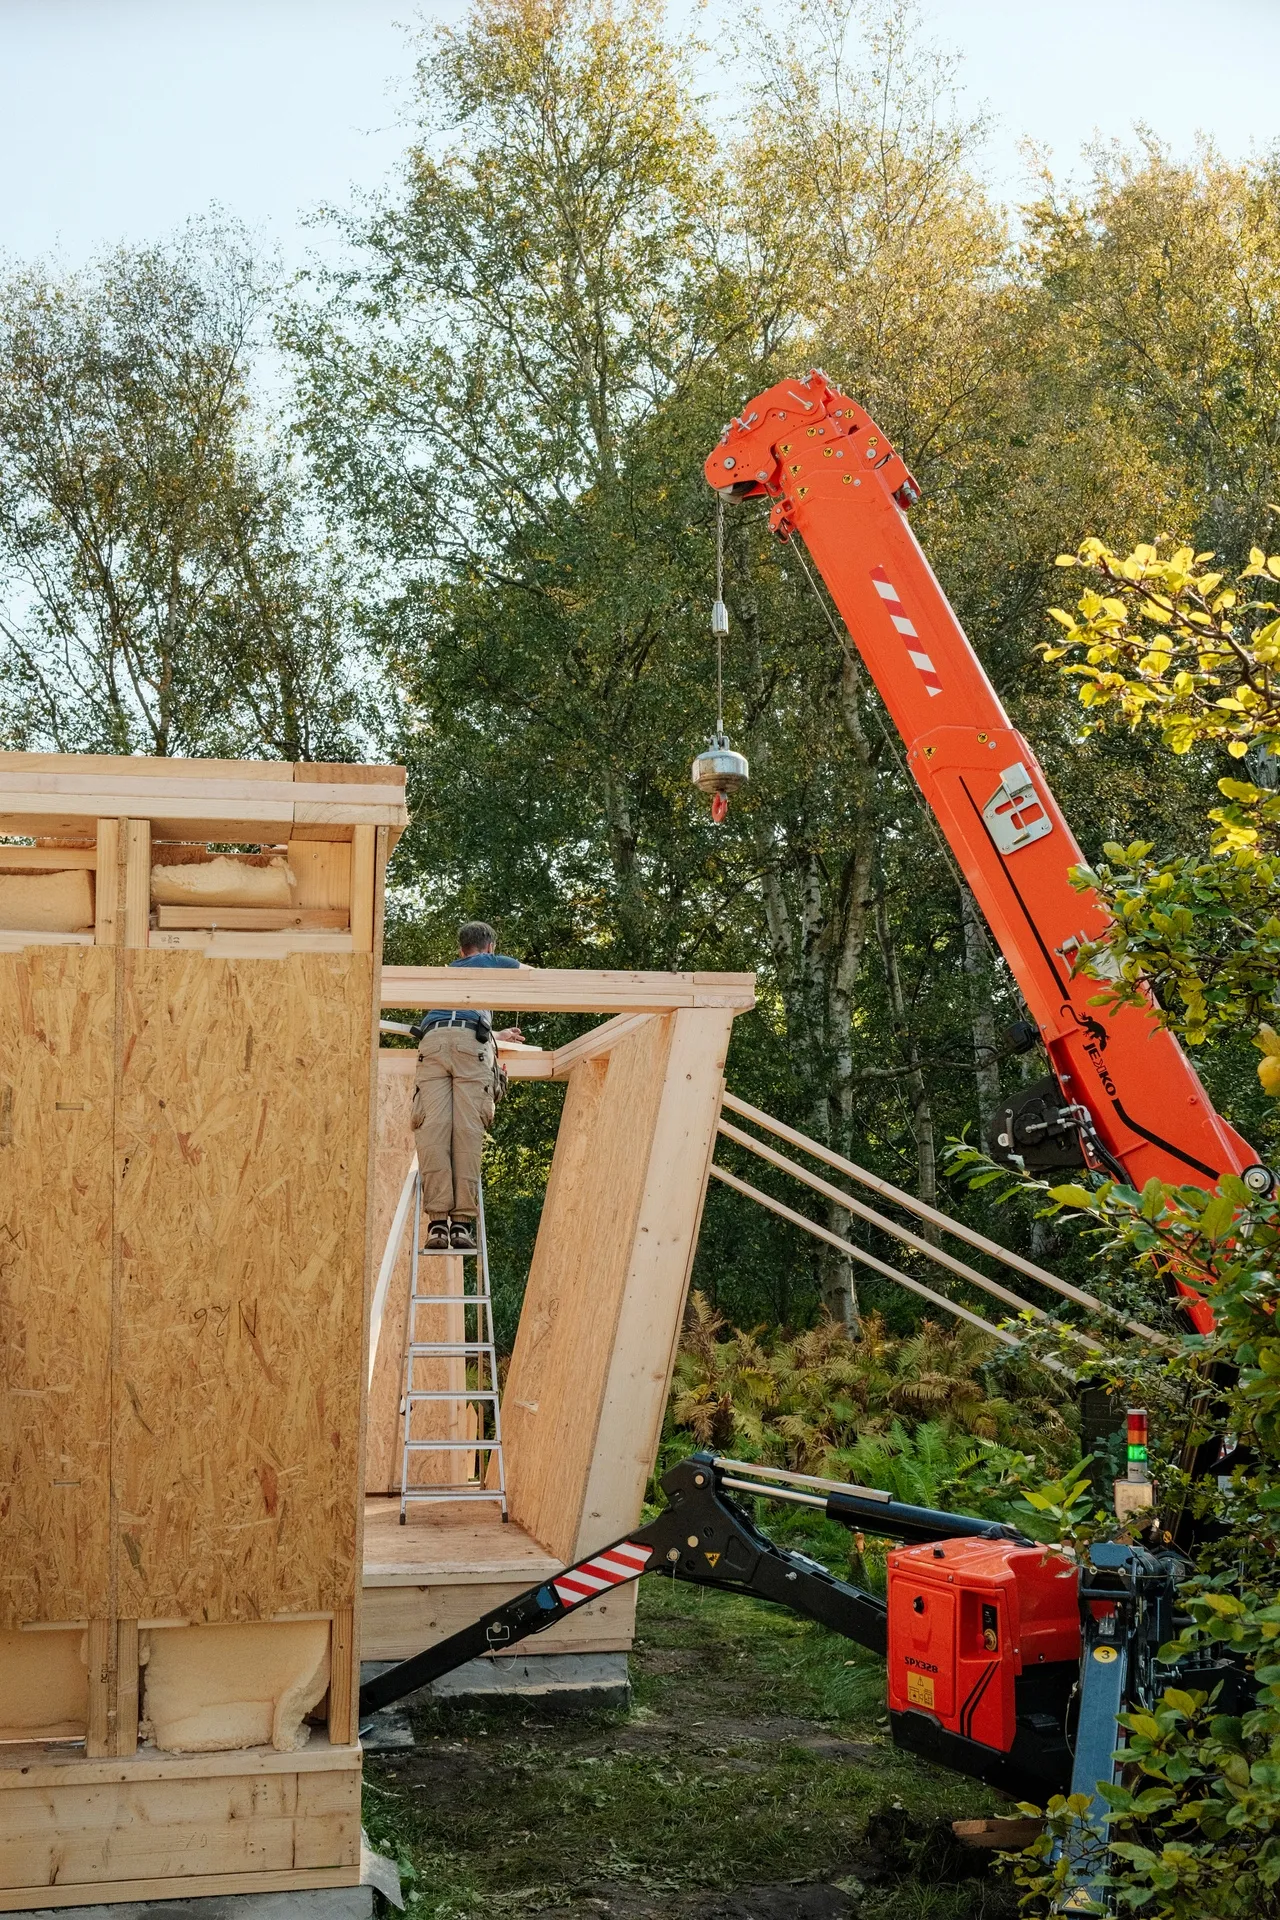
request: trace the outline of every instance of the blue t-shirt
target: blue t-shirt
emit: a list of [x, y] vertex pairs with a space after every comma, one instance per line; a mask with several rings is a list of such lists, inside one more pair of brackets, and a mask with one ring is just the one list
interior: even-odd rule
[[[511, 957], [489, 952], [479, 952], [460, 957], [448, 963], [452, 967], [519, 968], [519, 961]], [[451, 1010], [437, 1009], [427, 1013], [426, 1022], [438, 1019], [449, 1019]], [[477, 1014], [492, 1026], [493, 1020], [492, 1010], [476, 1010]]]

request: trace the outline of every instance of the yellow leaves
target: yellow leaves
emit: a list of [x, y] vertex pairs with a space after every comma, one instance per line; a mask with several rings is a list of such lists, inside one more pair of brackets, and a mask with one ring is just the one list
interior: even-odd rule
[[1227, 751], [1230, 756], [1236, 759], [1244, 758], [1248, 750], [1248, 742], [1240, 739], [1232, 739], [1227, 742]]
[[1067, 613], [1064, 609], [1056, 607], [1049, 607], [1048, 616], [1070, 632], [1074, 633], [1077, 628], [1077, 623], [1073, 616]]
[[[1058, 554], [1055, 559], [1054, 564], [1059, 567], [1074, 567], [1079, 563], [1075, 555], [1067, 554]], [[1259, 553], [1259, 561], [1262, 557]]]
[[1270, 1025], [1262, 1024], [1254, 1043], [1263, 1053], [1264, 1057], [1258, 1064], [1257, 1071], [1259, 1081], [1265, 1093], [1272, 1097], [1280, 1097], [1280, 1037]]

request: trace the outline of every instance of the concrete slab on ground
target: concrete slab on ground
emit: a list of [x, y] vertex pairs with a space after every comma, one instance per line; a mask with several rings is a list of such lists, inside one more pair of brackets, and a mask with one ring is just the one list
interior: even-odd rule
[[[371, 1920], [374, 1888], [366, 1886], [132, 1901], [56, 1908], [57, 1920]], [[5, 1920], [51, 1920], [51, 1910], [22, 1910], [7, 1916]]]
[[[627, 1707], [631, 1701], [627, 1654], [617, 1652], [593, 1654], [550, 1654], [476, 1659], [364, 1721], [361, 1742], [371, 1753], [413, 1746], [413, 1735], [407, 1709], [431, 1699], [478, 1703], [518, 1700], [538, 1701], [539, 1705], [569, 1708]], [[364, 1682], [387, 1670], [394, 1662], [362, 1662], [361, 1677]]]

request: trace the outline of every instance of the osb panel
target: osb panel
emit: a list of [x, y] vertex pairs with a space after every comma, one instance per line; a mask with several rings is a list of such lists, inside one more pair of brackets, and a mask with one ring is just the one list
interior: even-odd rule
[[372, 960], [363, 956], [293, 955], [284, 960], [211, 962], [195, 954], [146, 951], [126, 956], [117, 1133], [119, 1355], [113, 1397], [113, 1482], [117, 1503], [115, 1564], [121, 1617], [231, 1620], [351, 1606], [355, 1593]]
[[662, 1101], [673, 1021], [667, 1013], [620, 1041], [610, 1053], [584, 1062], [571, 1073], [503, 1406], [504, 1447], [512, 1517], [564, 1562], [573, 1558], [649, 1164], [650, 1148]]
[[112, 1104], [115, 959], [110, 950], [88, 947], [36, 947], [0, 956], [0, 1629], [28, 1621], [77, 1620], [107, 1612], [109, 1584], [109, 1367], [111, 1298]]

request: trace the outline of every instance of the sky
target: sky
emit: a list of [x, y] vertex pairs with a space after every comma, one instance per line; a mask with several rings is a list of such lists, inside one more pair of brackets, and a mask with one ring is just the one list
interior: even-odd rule
[[[12, 258], [52, 257], [74, 267], [108, 246], [160, 239], [215, 202], [299, 265], [315, 240], [305, 214], [386, 180], [406, 142], [406, 89], [412, 66], [409, 35], [415, 21], [459, 18], [463, 0], [228, 0], [0, 0], [0, 252]], [[965, 110], [987, 109], [994, 120], [987, 161], [998, 190], [1015, 200], [1023, 177], [1019, 146], [1029, 136], [1069, 169], [1094, 135], [1125, 137], [1140, 120], [1180, 151], [1190, 151], [1197, 129], [1208, 133], [1230, 158], [1264, 148], [1278, 135], [1273, 90], [1262, 78], [1280, 68], [1280, 0], [1002, 0], [922, 0], [928, 36], [959, 53]]]

